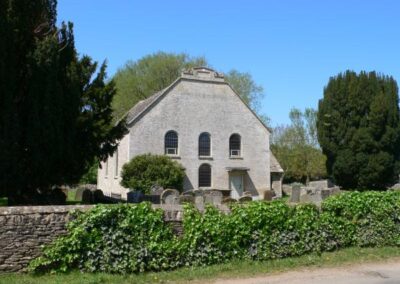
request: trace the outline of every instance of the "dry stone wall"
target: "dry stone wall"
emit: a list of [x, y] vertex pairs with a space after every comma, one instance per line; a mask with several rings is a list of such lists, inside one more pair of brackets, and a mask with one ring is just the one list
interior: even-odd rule
[[51, 242], [56, 238], [66, 233], [66, 223], [71, 217], [69, 213], [75, 209], [83, 211], [88, 209], [92, 206], [76, 205], [78, 206], [45, 206], [23, 207], [8, 207], [0, 208], [0, 272], [12, 272], [21, 271], [26, 267], [32, 259], [40, 255], [42, 246]]
[[[70, 212], [74, 210], [86, 211], [94, 205], [71, 205], [69, 206], [41, 206], [19, 207], [0, 207], [0, 273], [9, 272], [21, 272], [25, 270], [31, 260], [39, 256], [42, 250], [42, 246], [51, 242], [60, 236], [66, 234], [66, 224], [72, 218]], [[182, 234], [182, 212], [183, 210], [181, 205], [154, 205], [155, 208], [160, 208], [164, 210], [164, 220], [170, 224], [177, 235]]]

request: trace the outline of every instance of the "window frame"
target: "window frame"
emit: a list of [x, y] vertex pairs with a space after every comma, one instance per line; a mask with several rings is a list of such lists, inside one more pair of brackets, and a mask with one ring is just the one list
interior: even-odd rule
[[[202, 132], [199, 136], [198, 141], [198, 154], [199, 158], [208, 158], [212, 157], [212, 150], [211, 137], [210, 133], [206, 132]], [[202, 137], [206, 137], [205, 136], [208, 138], [208, 155], [204, 155], [200, 152], [202, 152], [202, 144], [204, 141], [203, 142], [201, 141]]]
[[[211, 165], [207, 163], [204, 163], [200, 165], [198, 169], [198, 188], [211, 188], [212, 186], [212, 169]], [[201, 169], [206, 166], [209, 171], [209, 173], [207, 173], [209, 178], [209, 183], [208, 181], [206, 185], [205, 186], [203, 182], [202, 184], [201, 177], [202, 179], [201, 173]]]
[[[240, 158], [239, 159], [243, 157], [242, 144], [242, 139], [241, 135], [237, 133], [232, 133], [229, 139], [229, 157], [233, 159], [238, 158]], [[238, 137], [238, 142], [239, 146], [238, 148], [240, 149], [235, 149], [237, 148], [236, 145], [232, 144], [235, 142], [237, 143], [237, 141], [233, 141], [231, 140], [235, 137]], [[232, 155], [232, 151], [238, 151], [238, 155]], [[234, 146], [236, 147], [233, 147]]]
[[[170, 130], [166, 132], [164, 136], [164, 154], [168, 156], [175, 157], [179, 155], [179, 136], [176, 130]], [[171, 134], [175, 134], [177, 138], [173, 137], [172, 139], [176, 139], [177, 140], [175, 141], [167, 141], [168, 135]], [[166, 147], [171, 145], [166, 145], [171, 143], [173, 144], [176, 143], [176, 146]], [[175, 150], [174, 153], [169, 153], [169, 149], [170, 150], [173, 149]], [[171, 139], [170, 137], [169, 139]]]

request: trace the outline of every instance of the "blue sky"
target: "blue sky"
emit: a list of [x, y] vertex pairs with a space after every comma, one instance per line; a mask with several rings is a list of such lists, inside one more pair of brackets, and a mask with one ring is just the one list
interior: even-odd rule
[[400, 0], [323, 0], [278, 0], [274, 1], [236, 0], [227, 1], [223, 0], [182, 1], [176, 0], [160, 1], [146, 0], [141, 1], [115, 0], [58, 0], [58, 21], [72, 21], [74, 25], [76, 44], [78, 51], [83, 54], [87, 54], [99, 61], [108, 60], [108, 72], [111, 77], [128, 60], [136, 60], [148, 54], [159, 51], [174, 52], [185, 52], [193, 56], [205, 56], [215, 70], [226, 72], [233, 68], [243, 72], [250, 72], [256, 82], [264, 87], [265, 97], [262, 102], [262, 111], [272, 118], [272, 125], [289, 123], [288, 114], [291, 108], [317, 107], [318, 101], [323, 95], [323, 89], [330, 77], [348, 69], [357, 71], [364, 70], [369, 71], [374, 70], [389, 75], [400, 81]]

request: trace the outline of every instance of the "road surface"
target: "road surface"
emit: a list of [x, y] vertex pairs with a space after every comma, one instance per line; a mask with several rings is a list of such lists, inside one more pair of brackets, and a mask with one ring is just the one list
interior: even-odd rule
[[234, 279], [222, 279], [214, 281], [213, 283], [224, 284], [321, 284], [319, 283], [328, 284], [400, 284], [400, 260], [398, 260], [375, 264], [373, 263], [358, 265], [354, 265], [342, 267], [305, 270], [288, 272], [266, 276], [261, 276], [252, 278]]

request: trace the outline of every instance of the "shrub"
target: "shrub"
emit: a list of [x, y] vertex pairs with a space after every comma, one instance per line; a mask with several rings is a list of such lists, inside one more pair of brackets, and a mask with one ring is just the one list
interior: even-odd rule
[[42, 256], [31, 263], [31, 271], [65, 271], [78, 268], [84, 271], [118, 273], [167, 270], [183, 266], [211, 265], [235, 259], [245, 259], [264, 260], [302, 255], [313, 252], [319, 253], [349, 246], [400, 246], [400, 192], [354, 192], [330, 197], [323, 202], [321, 211], [311, 203], [291, 207], [281, 201], [265, 202], [252, 202], [245, 204], [232, 204], [231, 214], [226, 214], [209, 205], [202, 214], [191, 205], [184, 206], [183, 235], [178, 237], [173, 234], [171, 229], [163, 220], [163, 212], [159, 209], [152, 209], [151, 205], [146, 203], [135, 205], [100, 205], [85, 213], [79, 213], [74, 221], [69, 223], [67, 235], [60, 238], [46, 248]]
[[165, 188], [174, 188], [181, 191], [183, 187], [183, 180], [185, 175], [183, 167], [177, 162], [170, 159], [169, 157], [161, 155], [144, 154], [135, 157], [129, 162], [124, 165], [121, 174], [121, 185], [125, 187], [140, 191], [144, 193], [149, 193], [151, 187], [156, 184]]

